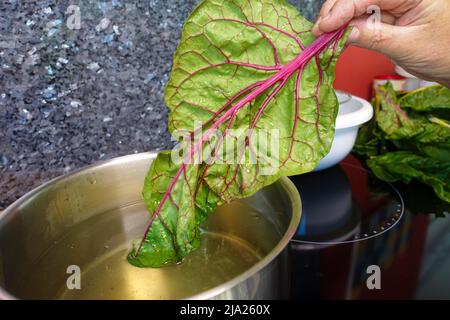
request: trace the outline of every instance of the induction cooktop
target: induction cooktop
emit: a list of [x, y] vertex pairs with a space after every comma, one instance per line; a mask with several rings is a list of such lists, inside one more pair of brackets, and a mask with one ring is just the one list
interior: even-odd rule
[[326, 170], [293, 177], [291, 179], [298, 189], [302, 199], [302, 218], [297, 231], [290, 244], [291, 287], [290, 292], [292, 299], [450, 299], [450, 220], [448, 216], [449, 206], [437, 198], [429, 188], [418, 183], [407, 186], [401, 184], [395, 185], [377, 180], [356, 157], [350, 156], [337, 166]]

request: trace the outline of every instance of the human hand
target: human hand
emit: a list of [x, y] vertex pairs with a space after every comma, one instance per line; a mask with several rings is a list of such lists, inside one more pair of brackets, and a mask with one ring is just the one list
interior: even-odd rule
[[[325, 32], [331, 32], [348, 23], [354, 28], [349, 38], [349, 43], [365, 48], [371, 49], [387, 55], [399, 65], [412, 74], [422, 79], [439, 82], [444, 85], [450, 87], [450, 1], [446, 0], [327, 0], [323, 6], [318, 20], [312, 32], [317, 36]], [[377, 6], [381, 10], [380, 23], [369, 23], [371, 6]]]

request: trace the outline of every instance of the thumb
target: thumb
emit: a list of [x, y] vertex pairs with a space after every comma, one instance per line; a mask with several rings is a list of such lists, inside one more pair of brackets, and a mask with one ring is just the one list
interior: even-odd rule
[[359, 18], [352, 21], [349, 25], [353, 28], [348, 40], [349, 43], [364, 48], [376, 51], [395, 59], [400, 56], [405, 52], [405, 45], [408, 40], [407, 32], [405, 32], [405, 27], [397, 26], [381, 22], [372, 21], [365, 18]]

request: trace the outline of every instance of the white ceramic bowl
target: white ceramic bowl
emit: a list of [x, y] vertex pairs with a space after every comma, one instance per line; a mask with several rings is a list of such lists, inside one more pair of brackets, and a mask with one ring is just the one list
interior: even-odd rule
[[336, 121], [336, 128], [335, 137], [330, 151], [326, 157], [324, 157], [314, 171], [318, 171], [326, 169], [342, 161], [350, 152], [353, 148], [357, 137], [359, 127], [370, 120], [373, 116], [373, 109], [370, 103], [367, 101], [358, 97], [342, 92], [338, 91], [337, 94], [339, 101], [339, 112]]

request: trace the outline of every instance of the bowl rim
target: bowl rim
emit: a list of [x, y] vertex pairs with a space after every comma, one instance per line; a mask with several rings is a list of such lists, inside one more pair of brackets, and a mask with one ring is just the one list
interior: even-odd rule
[[350, 95], [352, 99], [339, 106], [341, 107], [353, 100], [357, 102], [361, 105], [358, 109], [352, 112], [345, 114], [337, 116], [336, 121], [336, 126], [335, 124], [336, 129], [343, 129], [360, 126], [365, 123], [371, 120], [373, 116], [373, 108], [371, 104], [366, 100], [356, 96]]
[[[212, 298], [220, 294], [253, 276], [272, 262], [287, 246], [294, 235], [300, 222], [302, 210], [301, 199], [299, 192], [295, 186], [288, 177], [282, 177], [276, 182], [281, 184], [282, 189], [286, 191], [291, 204], [291, 216], [289, 224], [282, 237], [271, 251], [260, 261], [244, 272], [222, 284], [195, 295], [183, 298], [185, 300], [203, 300]], [[82, 173], [96, 168], [115, 165], [133, 160], [145, 159], [154, 160], [159, 151], [151, 151], [135, 154], [127, 155], [97, 162], [80, 168], [52, 179], [33, 189], [25, 194], [2, 211], [0, 211], [0, 224], [5, 219], [24, 203], [32, 198], [37, 193], [51, 186], [64, 180], [72, 178]], [[0, 285], [0, 300], [18, 300], [19, 298], [12, 295]]]

